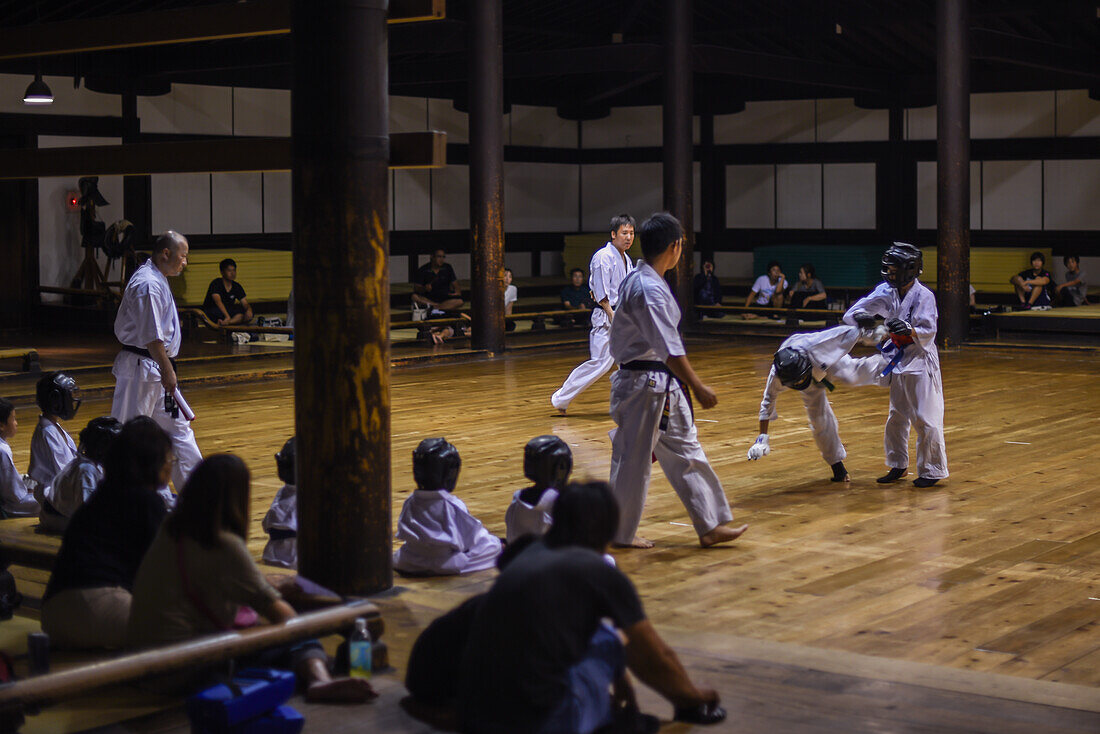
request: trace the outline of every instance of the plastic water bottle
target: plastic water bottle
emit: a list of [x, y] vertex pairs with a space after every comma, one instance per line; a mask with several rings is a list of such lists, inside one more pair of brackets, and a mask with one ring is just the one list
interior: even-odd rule
[[354, 678], [370, 678], [372, 674], [372, 643], [366, 620], [361, 618], [355, 620], [355, 629], [349, 641], [349, 675]]

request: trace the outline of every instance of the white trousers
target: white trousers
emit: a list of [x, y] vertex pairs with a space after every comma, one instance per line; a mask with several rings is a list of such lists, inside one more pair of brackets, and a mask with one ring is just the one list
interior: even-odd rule
[[172, 481], [178, 493], [192, 471], [201, 461], [202, 457], [189, 421], [182, 416], [174, 418], [164, 410], [164, 386], [159, 382], [137, 379], [116, 377], [116, 385], [113, 397], [111, 416], [123, 422], [140, 415], [151, 417], [170, 437], [176, 460], [172, 473]]
[[[824, 460], [831, 465], [846, 458], [846, 451], [839, 436], [838, 423], [828, 400], [828, 389], [813, 384], [801, 393], [815, 442]], [[886, 385], [889, 378], [881, 378], [881, 372], [888, 363], [878, 355], [856, 359], [845, 354], [829, 372], [829, 378], [840, 384], [851, 386], [863, 386], [875, 384]]]
[[943, 427], [944, 405], [941, 378], [939, 372], [929, 373], [914, 373], [892, 374], [890, 384], [890, 407], [884, 433], [884, 443], [887, 467], [903, 469], [909, 466], [908, 442], [911, 423], [916, 429], [917, 471], [919, 478], [940, 479], [948, 477], [948, 471]]
[[[647, 495], [653, 454], [687, 510], [697, 534], [701, 536], [733, 518], [726, 496], [700, 445], [687, 398], [669, 374], [619, 369], [612, 377], [610, 413], [617, 426], [612, 443], [610, 486], [619, 506], [620, 520], [615, 542], [625, 544], [633, 542], [642, 516]], [[667, 391], [670, 402], [670, 413], [667, 428], [661, 431], [660, 426]], [[672, 389], [666, 389], [670, 379]]]
[[606, 323], [599, 326], [592, 326], [590, 333], [590, 359], [576, 367], [569, 375], [564, 383], [551, 397], [551, 403], [557, 410], [565, 410], [573, 399], [597, 381], [614, 366], [614, 361], [610, 353], [609, 342], [610, 326]]

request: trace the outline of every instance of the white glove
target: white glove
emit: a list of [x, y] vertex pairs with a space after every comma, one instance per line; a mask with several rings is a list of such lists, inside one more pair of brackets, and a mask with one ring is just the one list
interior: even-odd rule
[[769, 438], [767, 433], [760, 433], [755, 442], [749, 449], [746, 457], [750, 460], [757, 460], [770, 453]]
[[867, 346], [876, 346], [884, 341], [889, 335], [889, 331], [884, 324], [879, 324], [872, 329], [862, 329], [859, 342]]

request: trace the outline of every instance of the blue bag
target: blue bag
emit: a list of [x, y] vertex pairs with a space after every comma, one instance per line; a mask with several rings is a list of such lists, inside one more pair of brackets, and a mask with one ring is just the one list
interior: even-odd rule
[[[291, 672], [271, 669], [251, 668], [240, 671], [229, 683], [218, 684], [204, 690], [188, 699], [186, 709], [192, 724], [192, 731], [198, 734], [236, 734], [251, 730], [237, 727], [243, 724], [252, 725], [251, 720], [280, 708], [295, 692], [295, 676]], [[286, 729], [286, 731], [298, 731], [299, 729]]]

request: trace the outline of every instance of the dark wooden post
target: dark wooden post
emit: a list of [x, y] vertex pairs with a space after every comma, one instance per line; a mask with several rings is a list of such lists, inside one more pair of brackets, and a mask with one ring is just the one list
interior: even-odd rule
[[[688, 0], [666, 0], [666, 17], [664, 43], [665, 60], [664, 77], [663, 134], [664, 155], [663, 166], [663, 199], [665, 208], [679, 219], [684, 227], [685, 237], [682, 258], [672, 277], [675, 292], [686, 319], [691, 321], [694, 238], [693, 205], [693, 102], [691, 45], [692, 41], [692, 2]], [[639, 213], [643, 219], [649, 213]]]
[[713, 259], [715, 250], [724, 229], [725, 205], [725, 169], [716, 156], [714, 148], [714, 114], [709, 112], [700, 116], [700, 173], [701, 193], [699, 207], [703, 240], [700, 244], [703, 259]]
[[[134, 241], [139, 249], [151, 245], [151, 177], [146, 175], [132, 175], [123, 177], [123, 211], [126, 218], [134, 225]], [[122, 111], [124, 130], [122, 141], [125, 144], [140, 142], [140, 121], [137, 115], [137, 96], [134, 83], [131, 79], [130, 87], [122, 96]]]
[[945, 347], [959, 346], [967, 337], [969, 326], [970, 175], [970, 111], [969, 0], [937, 0], [937, 153], [938, 279], [937, 294], [940, 315], [939, 340]]
[[479, 0], [470, 4], [470, 103], [469, 107], [471, 267], [472, 347], [495, 353], [503, 351], [505, 334], [503, 292], [504, 240], [503, 217], [503, 131], [502, 0]]
[[[388, 237], [388, 68], [385, 0], [330, 0], [324, 3], [296, 0], [293, 5], [293, 77], [292, 98], [295, 324], [295, 383], [300, 573], [340, 593], [362, 595], [392, 587], [392, 529], [391, 513]], [[273, 448], [283, 437], [273, 437]]]

